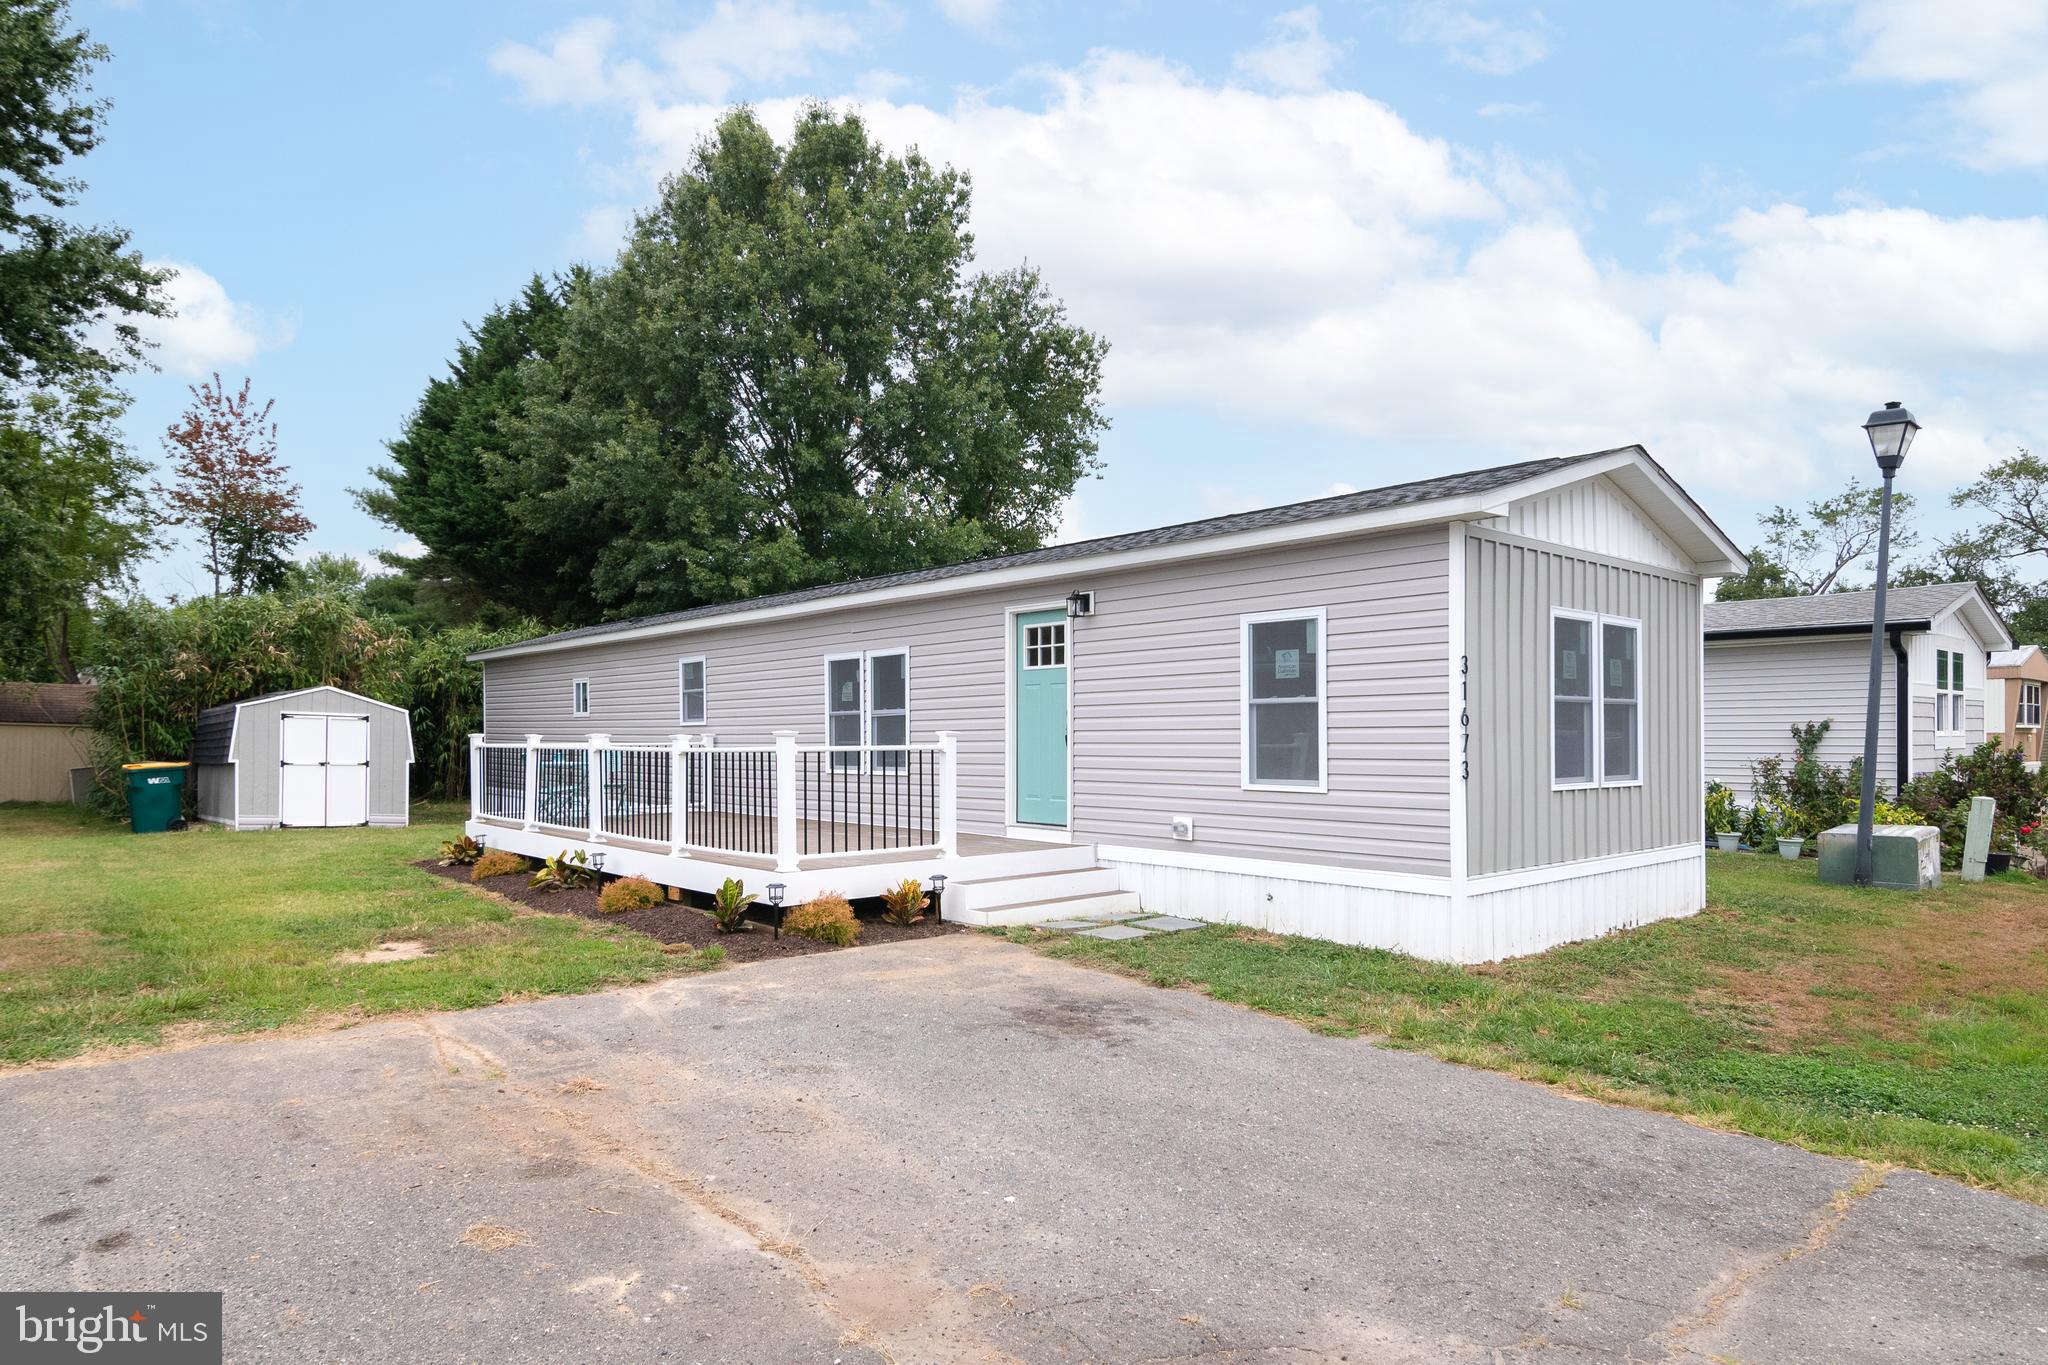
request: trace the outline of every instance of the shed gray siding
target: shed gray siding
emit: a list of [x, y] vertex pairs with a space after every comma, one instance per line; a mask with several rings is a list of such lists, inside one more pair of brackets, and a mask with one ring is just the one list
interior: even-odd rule
[[[1842, 635], [1759, 641], [1753, 640], [1707, 641], [1706, 708], [1707, 777], [1731, 788], [1743, 804], [1751, 802], [1750, 770], [1753, 760], [1774, 754], [1789, 759], [1795, 754], [1790, 726], [1827, 720], [1832, 724], [1817, 753], [1820, 761], [1844, 767], [1862, 754], [1870, 647], [1868, 636]], [[1896, 659], [1888, 646], [1884, 655], [1879, 741], [1879, 779], [1887, 789], [1893, 787], [1896, 770]], [[1931, 730], [1932, 700], [1928, 698], [1923, 723]]]
[[194, 770], [195, 792], [194, 797], [197, 814], [203, 820], [215, 823], [233, 824], [235, 819], [234, 804], [234, 766], [224, 764], [196, 764]]
[[[1071, 622], [1070, 671], [1073, 834], [1076, 840], [1432, 874], [1448, 871], [1447, 542], [1441, 526], [1107, 573], [1077, 563], [1071, 585], [957, 592], [937, 598], [838, 609], [787, 620], [711, 622], [686, 634], [611, 642], [485, 661], [485, 730], [492, 741], [608, 734], [618, 741], [655, 742], [677, 733], [712, 733], [720, 744], [765, 743], [776, 728], [795, 728], [802, 743], [823, 742], [823, 659], [830, 654], [907, 647], [910, 653], [910, 727], [915, 742], [947, 729], [959, 733], [962, 829], [999, 834], [1006, 827], [1006, 609], [1056, 605], [1070, 586], [1096, 593], [1096, 616]], [[1316, 607], [1327, 610], [1328, 792], [1244, 791], [1240, 785], [1240, 614]], [[678, 726], [677, 659], [706, 659], [706, 724]], [[1168, 821], [1177, 813], [1196, 817], [1195, 843], [1173, 842]], [[572, 715], [572, 682], [590, 679], [590, 715]]]
[[278, 774], [282, 717], [287, 713], [368, 716], [370, 724], [368, 815], [372, 822], [406, 821], [409, 813], [410, 714], [373, 703], [337, 688], [320, 688], [306, 692], [261, 698], [242, 704], [237, 711], [231, 750], [240, 793], [238, 819], [241, 826], [268, 826], [278, 824]]
[[[1466, 630], [1470, 685], [1470, 772], [1466, 782], [1469, 873], [1476, 876], [1697, 842], [1702, 832], [1699, 734], [1701, 586], [1696, 576], [1588, 556], [1556, 546], [1473, 528], [1466, 533]], [[1557, 607], [1641, 620], [1643, 783], [1637, 786], [1551, 791], [1550, 612]]]

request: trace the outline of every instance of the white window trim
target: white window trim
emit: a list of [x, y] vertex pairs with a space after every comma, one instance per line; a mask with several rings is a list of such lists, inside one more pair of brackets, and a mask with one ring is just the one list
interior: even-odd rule
[[[2041, 682], [2021, 680], [2014, 728], [2031, 730], [2040, 728], [2043, 697], [2043, 688]], [[2030, 709], [2034, 715], [2032, 721], [2026, 719]], [[2032, 697], [2031, 708], [2029, 701], [2030, 692]]]
[[[1553, 606], [1545, 646], [1544, 665], [1548, 679], [1547, 689], [1550, 703], [1545, 727], [1552, 792], [1639, 788], [1646, 784], [1648, 760], [1643, 745], [1646, 676], [1643, 622], [1639, 619]], [[1592, 667], [1587, 700], [1591, 703], [1590, 723], [1592, 744], [1590, 781], [1560, 782], [1556, 773], [1556, 703], [1560, 698], [1556, 690], [1556, 622], [1562, 618], [1589, 624]], [[1632, 779], [1606, 779], [1605, 769], [1604, 625], [1626, 626], [1636, 631], [1635, 724], [1634, 742], [1638, 772]]]
[[1059, 646], [1060, 662], [1053, 664], [1034, 664], [1029, 661], [1027, 644], [1025, 657], [1018, 663], [1022, 671], [1035, 671], [1054, 668], [1065, 669], [1067, 665], [1068, 640], [1071, 633], [1069, 626], [1070, 618], [1063, 618], [1057, 621], [1034, 623], [1026, 623], [1023, 628], [1027, 642], [1031, 630], [1057, 626], [1061, 632]]
[[571, 714], [576, 717], [587, 717], [590, 713], [590, 679], [586, 677], [572, 678]]
[[[1963, 671], [1964, 652], [1937, 647], [1937, 665], [1935, 677], [1935, 732], [1937, 736], [1962, 736], [1967, 728], [1963, 718], [1966, 708], [1963, 700], [1964, 688], [1960, 675]], [[1949, 672], [1950, 686], [1944, 690], [1940, 683], [1942, 655], [1951, 660]], [[1945, 708], [1941, 700], [1944, 695], [1955, 698], [1951, 705]], [[1942, 725], [1944, 711], [1953, 723], [1947, 726]]]
[[[1328, 738], [1329, 704], [1327, 670], [1330, 644], [1326, 608], [1318, 607], [1240, 614], [1240, 782], [1241, 790], [1323, 794], [1328, 792]], [[1317, 740], [1318, 746], [1317, 781], [1310, 783], [1259, 781], [1253, 780], [1251, 723], [1252, 685], [1250, 638], [1252, 626], [1259, 623], [1313, 619], [1317, 627], [1317, 690], [1315, 699], [1318, 715]]]
[[834, 715], [852, 713], [835, 711], [832, 704], [831, 667], [834, 662], [858, 661], [860, 771], [901, 771], [895, 768], [870, 769], [870, 750], [874, 748], [871, 661], [880, 657], [901, 656], [904, 661], [904, 748], [912, 743], [911, 718], [911, 649], [907, 646], [894, 646], [863, 651], [850, 651], [826, 655], [821, 662], [821, 676], [825, 693], [824, 738], [828, 749], [833, 747], [831, 722]]
[[[708, 696], [708, 665], [705, 655], [681, 656], [677, 659], [676, 674], [678, 685], [678, 725], [686, 727], [701, 727], [707, 725], [709, 719]], [[685, 666], [696, 663], [700, 669], [700, 692], [703, 698], [703, 715], [695, 720], [688, 719], [685, 712], [684, 699], [686, 692], [683, 681]]]

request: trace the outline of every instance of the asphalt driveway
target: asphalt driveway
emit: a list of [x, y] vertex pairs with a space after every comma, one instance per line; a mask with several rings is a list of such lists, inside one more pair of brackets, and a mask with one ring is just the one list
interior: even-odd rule
[[0, 1078], [0, 1284], [13, 1289], [224, 1289], [231, 1361], [809, 1361], [1470, 1360], [2012, 1361], [2048, 1359], [2048, 1211], [1911, 1173], [1888, 1174], [1661, 1117], [1574, 1101], [1523, 1083], [1304, 1030], [1189, 993], [1160, 991], [966, 935], [752, 966], [646, 988]]

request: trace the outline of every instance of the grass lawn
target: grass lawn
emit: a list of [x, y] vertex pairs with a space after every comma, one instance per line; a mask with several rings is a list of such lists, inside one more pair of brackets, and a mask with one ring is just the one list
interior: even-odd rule
[[1161, 986], [1192, 988], [1339, 1035], [1367, 1034], [1387, 1043], [1838, 1155], [1920, 1168], [2048, 1204], [2048, 887], [2016, 874], [1918, 896], [1820, 885], [1815, 862], [1710, 852], [1707, 911], [1525, 959], [1473, 968], [1433, 965], [1390, 953], [1223, 926], [1121, 942], [1055, 936], [1034, 930], [1000, 931], [1058, 957], [1133, 974]]
[[[391, 1012], [453, 1009], [654, 979], [698, 964], [665, 954], [653, 939], [572, 918], [524, 911], [408, 866], [460, 831], [460, 808], [417, 809], [411, 828], [234, 833], [210, 826], [146, 837], [69, 807], [12, 805], [0, 812], [0, 1065], [57, 1059], [104, 1047], [308, 1024], [330, 1024]], [[420, 940], [432, 955], [415, 960], [353, 965], [341, 957], [393, 940]]]

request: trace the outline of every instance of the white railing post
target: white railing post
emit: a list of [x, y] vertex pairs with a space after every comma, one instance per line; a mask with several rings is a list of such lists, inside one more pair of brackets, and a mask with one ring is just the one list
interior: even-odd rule
[[602, 816], [603, 789], [602, 778], [602, 752], [610, 742], [610, 736], [602, 734], [589, 734], [586, 766], [586, 777], [588, 808], [589, 842], [601, 843], [605, 840]]
[[524, 828], [529, 831], [535, 829], [537, 821], [538, 773], [538, 753], [542, 735], [528, 734], [525, 738], [524, 788], [522, 813]]
[[938, 820], [937, 836], [940, 856], [947, 859], [958, 855], [958, 812], [957, 735], [949, 730], [936, 733], [940, 757]]
[[471, 733], [468, 737], [469, 763], [470, 813], [472, 819], [480, 818], [484, 813], [483, 736], [479, 733]]
[[670, 856], [679, 857], [687, 856], [684, 851], [689, 805], [689, 760], [687, 754], [691, 742], [688, 736], [678, 734], [672, 738], [670, 745], [671, 784], [670, 799], [671, 838], [670, 843]]
[[775, 826], [776, 834], [775, 857], [777, 873], [789, 873], [798, 871], [797, 831], [797, 731], [792, 728], [773, 731], [775, 742]]

